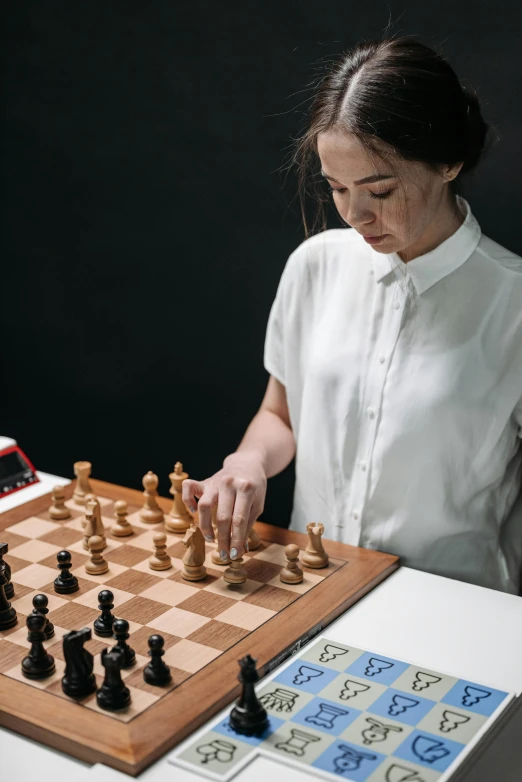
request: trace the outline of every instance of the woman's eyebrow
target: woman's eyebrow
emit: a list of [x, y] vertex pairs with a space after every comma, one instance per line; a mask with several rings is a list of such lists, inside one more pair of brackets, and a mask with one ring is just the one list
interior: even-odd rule
[[[373, 183], [387, 179], [394, 178], [393, 175], [379, 174], [375, 174], [357, 181], [353, 183], [357, 186], [363, 184]], [[332, 181], [340, 181], [328, 175], [323, 171], [321, 169], [321, 175], [325, 178]]]

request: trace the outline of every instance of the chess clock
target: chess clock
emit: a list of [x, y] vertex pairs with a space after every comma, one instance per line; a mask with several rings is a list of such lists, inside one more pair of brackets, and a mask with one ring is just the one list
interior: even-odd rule
[[0, 437], [0, 499], [29, 485], [40, 482], [34, 466], [15, 441], [10, 438]]

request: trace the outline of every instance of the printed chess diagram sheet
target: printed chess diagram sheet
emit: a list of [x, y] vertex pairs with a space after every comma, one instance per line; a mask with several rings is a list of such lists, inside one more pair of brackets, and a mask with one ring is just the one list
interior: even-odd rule
[[281, 762], [308, 768], [312, 776], [328, 779], [344, 779], [353, 782], [431, 782], [448, 780], [479, 740], [515, 697], [514, 693], [503, 692], [479, 683], [459, 679], [443, 673], [322, 638], [291, 659], [277, 674], [256, 688], [257, 695], [269, 715], [269, 728], [259, 737], [240, 736], [230, 726], [228, 716], [219, 718], [182, 745], [169, 756], [169, 761], [212, 779], [227, 782], [259, 754], [278, 758]]

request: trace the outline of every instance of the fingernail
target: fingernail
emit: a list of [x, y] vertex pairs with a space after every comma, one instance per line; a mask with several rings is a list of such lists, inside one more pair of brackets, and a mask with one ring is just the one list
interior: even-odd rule
[[194, 506], [190, 506], [189, 509], [192, 514], [195, 514], [197, 512], [197, 508]]
[[249, 541], [245, 542], [245, 551], [248, 552], [249, 550], [249, 546], [248, 542]]
[[231, 559], [235, 559], [236, 558], [238, 553], [236, 548], [232, 548], [230, 552], [230, 555]]
[[224, 562], [227, 558], [228, 560], [227, 552], [224, 550], [220, 550], [219, 555], [220, 559]]
[[204, 535], [206, 541], [211, 542], [215, 539], [214, 538], [212, 535], [206, 534], [207, 535]]

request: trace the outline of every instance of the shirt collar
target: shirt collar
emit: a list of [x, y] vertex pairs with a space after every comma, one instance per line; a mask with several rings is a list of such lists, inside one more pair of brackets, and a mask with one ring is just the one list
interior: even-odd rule
[[415, 258], [406, 264], [402, 260], [397, 253], [385, 254], [379, 253], [370, 246], [371, 256], [376, 281], [380, 282], [399, 267], [400, 271], [410, 276], [417, 292], [420, 295], [443, 278], [458, 268], [468, 259], [478, 246], [481, 236], [481, 228], [471, 211], [469, 204], [465, 198], [456, 195], [457, 202], [462, 212], [466, 215], [464, 221], [457, 231], [431, 251]]

